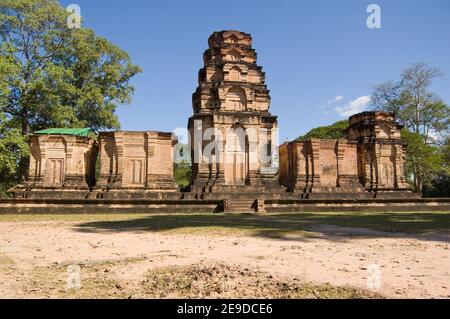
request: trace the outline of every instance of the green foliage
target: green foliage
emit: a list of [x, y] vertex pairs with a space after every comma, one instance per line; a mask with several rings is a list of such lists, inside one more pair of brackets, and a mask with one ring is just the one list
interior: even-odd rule
[[89, 127], [95, 130], [106, 128], [119, 128], [119, 123], [114, 111], [119, 104], [130, 102], [133, 89], [129, 80], [141, 70], [131, 63], [128, 54], [102, 37], [97, 36], [91, 29], [69, 29], [67, 25], [67, 12], [56, 0], [3, 0], [0, 5], [0, 31], [2, 64], [7, 64], [3, 68], [9, 71], [8, 88], [10, 93], [6, 98], [5, 111], [13, 122], [25, 135], [36, 130], [51, 127]]
[[25, 137], [21, 134], [20, 130], [14, 128], [12, 129], [7, 126], [7, 122], [5, 120], [5, 116], [2, 111], [0, 114], [0, 197], [5, 196], [7, 189], [12, 186], [17, 182], [17, 172], [19, 165], [20, 159], [28, 155], [29, 152]]
[[432, 180], [429, 185], [424, 185], [423, 190], [423, 197], [433, 198], [437, 198], [450, 197], [450, 174], [440, 173], [434, 178]]
[[442, 165], [441, 169], [431, 181], [429, 184], [424, 185], [423, 192], [423, 197], [450, 197], [450, 136], [447, 136], [444, 144], [440, 147], [440, 151], [442, 158]]
[[442, 146], [441, 148], [443, 157], [444, 164], [447, 170], [450, 170], [450, 135], [446, 137], [445, 142]]
[[377, 108], [385, 111], [394, 112], [399, 120], [411, 131], [421, 135], [425, 143], [436, 143], [436, 136], [440, 137], [439, 133], [447, 131], [450, 121], [450, 107], [443, 102], [438, 96], [429, 89], [434, 79], [442, 74], [441, 72], [425, 63], [416, 63], [407, 69], [402, 73], [399, 81], [395, 82], [392, 81], [386, 82], [375, 87], [371, 100]]
[[174, 173], [175, 179], [179, 187], [182, 189], [190, 185], [192, 178], [192, 166], [189, 153], [189, 147], [187, 144], [178, 143], [175, 148], [174, 153], [175, 151], [174, 157], [175, 161], [174, 166]]
[[[442, 165], [445, 161], [445, 154], [436, 145], [442, 142], [443, 136], [448, 130], [450, 122], [450, 107], [429, 89], [434, 79], [442, 74], [441, 72], [425, 63], [417, 63], [402, 72], [400, 79], [396, 82], [390, 81], [376, 86], [371, 100], [377, 108], [385, 111], [394, 112], [399, 120], [404, 124], [408, 131], [404, 130], [403, 135], [409, 142], [407, 158], [407, 169], [411, 176], [411, 181], [417, 192], [422, 193], [424, 187], [430, 189], [433, 179], [446, 175], [449, 168]], [[441, 183], [434, 184], [441, 185]]]
[[190, 162], [186, 161], [181, 161], [174, 164], [174, 171], [175, 179], [177, 183], [180, 188], [184, 188], [190, 185], [192, 176], [192, 166]]
[[175, 162], [189, 162], [191, 161], [190, 156], [189, 144], [178, 143], [175, 147], [174, 154], [174, 158]]
[[411, 180], [412, 185], [415, 187], [417, 192], [421, 192], [424, 185], [429, 185], [432, 183], [433, 179], [437, 177], [439, 173], [445, 173], [449, 170], [444, 166], [444, 157], [439, 147], [432, 145], [426, 144], [422, 135], [417, 133], [411, 132], [406, 129], [402, 129], [402, 137], [407, 141], [408, 145], [406, 155], [406, 171]]
[[297, 138], [297, 140], [305, 140], [314, 138], [323, 139], [335, 139], [344, 138], [345, 132], [348, 126], [348, 120], [342, 120], [344, 121], [339, 121], [331, 125], [314, 128], [304, 135]]
[[[90, 29], [70, 29], [67, 25], [68, 12], [55, 0], [1, 0], [0, 5], [0, 105], [3, 125], [14, 132], [8, 143], [14, 159], [20, 158], [19, 174], [23, 177], [26, 166], [26, 159], [20, 151], [21, 144], [11, 147], [15, 140], [19, 144], [18, 131], [25, 135], [41, 129], [56, 127], [88, 127], [96, 131], [103, 129], [121, 127], [115, 112], [118, 105], [130, 102], [134, 89], [130, 82], [133, 76], [142, 71], [139, 67], [132, 64], [128, 54], [107, 40], [98, 36]], [[3, 162], [0, 166], [11, 168], [11, 161]]]

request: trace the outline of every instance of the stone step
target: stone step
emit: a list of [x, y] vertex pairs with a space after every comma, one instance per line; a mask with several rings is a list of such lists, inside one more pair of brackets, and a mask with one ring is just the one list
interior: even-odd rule
[[255, 201], [256, 200], [250, 199], [227, 199], [226, 202], [225, 208], [225, 212], [235, 212], [237, 213], [256, 212]]

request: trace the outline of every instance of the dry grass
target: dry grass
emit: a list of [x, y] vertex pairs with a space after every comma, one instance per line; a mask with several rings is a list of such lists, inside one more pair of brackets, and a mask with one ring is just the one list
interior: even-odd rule
[[309, 283], [303, 283], [295, 278], [291, 280], [281, 280], [261, 271], [253, 271], [239, 266], [218, 264], [205, 266], [200, 264], [185, 266], [175, 266], [148, 270], [143, 279], [136, 283], [120, 281], [116, 275], [117, 267], [126, 265], [127, 261], [85, 265], [81, 265], [81, 287], [77, 289], [67, 289], [67, 267], [56, 266], [36, 268], [20, 281], [23, 286], [23, 294], [28, 298], [174, 298], [178, 299], [191, 298], [317, 298], [323, 299], [366, 298], [383, 298], [377, 293], [350, 287], [335, 287], [329, 284], [316, 285]]
[[278, 279], [269, 274], [259, 271], [254, 271], [234, 265], [215, 264], [217, 265], [193, 265], [181, 267], [169, 267], [149, 271], [146, 275], [146, 279], [141, 283], [142, 291], [150, 296], [176, 298], [288, 298], [323, 298], [327, 299], [344, 298], [382, 298], [379, 294], [349, 287], [335, 287], [328, 284], [317, 285], [301, 282], [296, 278], [290, 281]]

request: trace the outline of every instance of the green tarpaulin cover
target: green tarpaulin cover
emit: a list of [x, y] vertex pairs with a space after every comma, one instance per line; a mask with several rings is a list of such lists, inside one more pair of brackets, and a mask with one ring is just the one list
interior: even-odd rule
[[74, 135], [84, 137], [88, 137], [90, 132], [90, 128], [53, 128], [49, 129], [42, 130], [35, 132], [35, 134], [50, 135], [63, 135], [61, 134], [70, 135]]

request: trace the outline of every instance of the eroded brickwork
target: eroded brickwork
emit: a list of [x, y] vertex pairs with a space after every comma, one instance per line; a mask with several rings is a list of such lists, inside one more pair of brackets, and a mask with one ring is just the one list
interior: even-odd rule
[[361, 184], [368, 189], [388, 190], [397, 189], [408, 189], [409, 187], [406, 181], [404, 165], [405, 161], [405, 153], [406, 143], [402, 140], [400, 131], [402, 127], [395, 120], [394, 114], [383, 112], [364, 112], [354, 115], [349, 118], [349, 127], [346, 134], [349, 140], [353, 140], [358, 141], [358, 168]]
[[351, 116], [344, 139], [314, 139], [284, 143], [279, 148], [279, 157], [277, 158], [277, 118], [269, 112], [271, 100], [265, 81], [265, 74], [257, 63], [257, 55], [253, 47], [250, 34], [232, 30], [212, 33], [208, 41], [209, 48], [204, 52], [204, 66], [198, 73], [198, 87], [192, 96], [193, 116], [189, 118], [188, 127], [193, 165], [193, 180], [189, 192], [180, 192], [174, 180], [173, 149], [177, 142], [170, 133], [150, 131], [134, 132], [127, 131], [99, 132], [98, 141], [87, 137], [54, 134], [30, 136], [31, 155], [28, 182], [11, 190], [18, 198], [71, 198], [179, 200], [183, 206], [190, 200], [223, 201], [224, 211], [266, 211], [266, 200], [295, 200], [303, 198], [362, 198], [381, 197], [387, 194], [395, 198], [411, 194], [404, 172], [405, 144], [400, 135], [401, 126], [396, 122], [393, 114], [381, 112], [365, 112]]
[[152, 131], [144, 132], [129, 132], [120, 131], [116, 132], [101, 132], [99, 135], [99, 149], [100, 173], [97, 184], [97, 189], [133, 189], [166, 190], [177, 191], [177, 186], [174, 179], [173, 168], [173, 148], [176, 143], [172, 138], [172, 134]]
[[[194, 161], [193, 170], [193, 191], [214, 191], [233, 190], [251, 185], [265, 187], [276, 186], [276, 169], [271, 169], [273, 162], [261, 159], [264, 147], [269, 158], [272, 153], [269, 145], [277, 129], [277, 118], [269, 113], [270, 99], [269, 91], [265, 83], [265, 75], [261, 67], [256, 64], [256, 51], [251, 47], [252, 39], [250, 35], [239, 31], [224, 31], [213, 33], [208, 40], [209, 47], [204, 54], [204, 66], [199, 72], [199, 85], [193, 96], [193, 108], [194, 114], [189, 120], [188, 126], [191, 137], [192, 157]], [[222, 145], [206, 155], [207, 145], [214, 141], [219, 141]], [[242, 140], [236, 137], [242, 132]], [[236, 131], [236, 136], [228, 133]], [[253, 189], [249, 187], [244, 189]]]
[[114, 132], [100, 132], [97, 141], [92, 138], [66, 134], [31, 135], [29, 142], [31, 153], [28, 179], [23, 185], [19, 185], [10, 190], [16, 198], [60, 198], [64, 199], [103, 198], [143, 198], [151, 196], [150, 192], [164, 192], [173, 193], [179, 190], [174, 178], [173, 163], [173, 148], [177, 142], [170, 133], [150, 131], [146, 132], [131, 132], [118, 131]]
[[289, 191], [304, 193], [305, 198], [316, 193], [345, 193], [369, 191], [374, 192], [393, 192], [404, 191], [409, 192], [409, 187], [406, 181], [404, 166], [404, 153], [405, 143], [401, 138], [400, 130], [402, 126], [395, 122], [394, 114], [383, 112], [363, 112], [349, 118], [349, 126], [346, 132], [346, 139], [315, 139], [285, 143], [280, 146], [280, 182], [288, 187]]
[[68, 188], [79, 189], [91, 187], [95, 182], [95, 159], [97, 155], [97, 148], [96, 143], [92, 138], [69, 135], [32, 135], [29, 140], [30, 152], [30, 161], [27, 185], [29, 187], [54, 188]]

